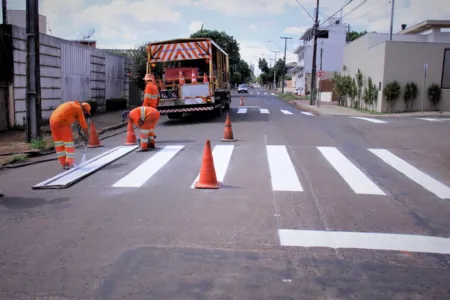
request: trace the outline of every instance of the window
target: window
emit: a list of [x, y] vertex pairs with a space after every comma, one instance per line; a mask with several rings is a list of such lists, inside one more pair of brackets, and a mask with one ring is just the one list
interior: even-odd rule
[[450, 49], [445, 49], [444, 56], [443, 66], [442, 75], [441, 88], [444, 89], [450, 89]]

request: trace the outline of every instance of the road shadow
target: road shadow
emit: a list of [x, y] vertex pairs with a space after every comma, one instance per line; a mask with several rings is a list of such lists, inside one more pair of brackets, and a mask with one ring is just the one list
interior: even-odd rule
[[64, 204], [70, 202], [70, 198], [66, 197], [55, 198], [51, 200], [47, 200], [43, 198], [27, 197], [10, 197], [6, 196], [0, 199], [0, 206], [3, 206], [9, 209], [19, 210], [22, 209], [28, 209], [37, 207], [48, 204]]

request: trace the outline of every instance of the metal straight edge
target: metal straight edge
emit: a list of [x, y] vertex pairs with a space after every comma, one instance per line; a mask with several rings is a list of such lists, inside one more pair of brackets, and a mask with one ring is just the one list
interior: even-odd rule
[[[125, 155], [129, 153], [138, 147], [138, 145], [134, 146], [119, 146], [105, 152], [81, 164], [76, 167], [66, 171], [53, 177], [42, 182], [32, 187], [33, 191], [35, 189], [58, 189], [62, 187], [67, 187], [77, 182], [88, 175], [97, 170], [98, 170], [98, 168], [90, 172], [85, 174], [85, 176], [81, 176], [78, 180], [73, 181], [71, 184], [63, 186], [47, 186], [48, 184], [61, 178], [68, 175], [69, 174], [76, 171], [81, 168], [92, 163], [97, 160], [111, 153], [116, 151], [121, 148], [126, 147], [130, 147], [130, 151], [124, 154]], [[110, 163], [113, 162], [112, 160]], [[101, 166], [104, 167], [105, 165]]]

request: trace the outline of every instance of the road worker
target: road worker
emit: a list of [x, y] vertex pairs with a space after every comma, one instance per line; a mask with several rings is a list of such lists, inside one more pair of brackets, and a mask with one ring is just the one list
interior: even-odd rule
[[144, 78], [143, 78], [146, 84], [144, 92], [144, 97], [143, 106], [147, 106], [155, 108], [159, 105], [160, 98], [158, 88], [152, 75], [150, 74], [146, 74]]
[[89, 133], [85, 115], [90, 115], [91, 107], [88, 103], [84, 102], [80, 103], [77, 101], [68, 101], [58, 106], [53, 112], [50, 118], [50, 126], [57, 156], [60, 163], [63, 167], [63, 169], [71, 169], [74, 165], [75, 146], [71, 127], [77, 120], [85, 136], [80, 136], [86, 143], [89, 139]]
[[[146, 106], [143, 106], [132, 109], [134, 110], [123, 112], [122, 117], [123, 121], [127, 120], [137, 125], [140, 131], [139, 133], [140, 137], [140, 149], [136, 152], [147, 151], [150, 147], [151, 149], [155, 148], [155, 138], [154, 129], [160, 118], [160, 114], [158, 110], [152, 107]], [[150, 140], [150, 145], [148, 144], [148, 140]]]

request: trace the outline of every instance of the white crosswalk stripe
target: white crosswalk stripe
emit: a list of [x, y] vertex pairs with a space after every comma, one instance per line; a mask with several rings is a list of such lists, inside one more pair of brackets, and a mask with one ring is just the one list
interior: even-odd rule
[[282, 113], [288, 115], [293, 115], [293, 113], [289, 112], [291, 111], [285, 110], [281, 110]]
[[373, 118], [359, 117], [351, 117], [353, 118], [367, 121], [369, 122], [381, 124], [382, 123], [387, 123], [386, 121]]
[[418, 118], [416, 119], [422, 120], [434, 122], [441, 122], [450, 121], [450, 118]]
[[269, 114], [270, 113], [268, 109], [260, 109], [260, 113], [263, 114]]
[[240, 114], [246, 114], [247, 112], [247, 108], [239, 108], [237, 113]]
[[305, 115], [312, 116], [316, 116], [314, 114], [307, 112], [302, 111], [301, 113]]
[[[410, 183], [407, 193], [413, 190], [419, 190], [441, 199], [450, 199], [450, 187], [414, 166], [414, 162], [408, 162], [400, 157], [385, 149], [360, 149], [360, 155], [371, 156], [371, 166], [365, 166], [365, 160], [355, 160], [342, 149], [322, 146], [310, 147], [306, 150], [292, 150], [284, 145], [277, 145], [255, 146], [255, 154], [264, 150], [265, 155], [261, 157], [242, 157], [243, 153], [247, 153], [234, 144], [218, 144], [213, 147], [213, 156], [217, 180], [226, 185], [227, 173], [231, 170], [235, 176], [240, 173], [239, 169], [246, 167], [241, 163], [248, 160], [262, 167], [254, 170], [255, 178], [266, 178], [271, 190], [280, 193], [288, 192], [300, 193], [306, 190], [327, 188], [327, 184], [319, 187], [312, 185], [320, 183], [316, 180], [310, 180], [311, 176], [317, 178], [321, 171], [326, 173], [333, 189], [338, 193], [353, 193], [357, 195], [371, 195], [379, 197], [385, 197], [389, 195], [388, 191], [395, 187], [390, 185], [389, 179], [380, 178], [379, 172], [372, 173], [373, 167], [384, 167], [388, 174], [399, 172], [401, 179]], [[111, 164], [123, 165], [121, 171], [105, 177], [106, 167], [89, 176], [98, 177], [102, 185], [118, 188], [144, 188], [156, 184], [161, 185], [161, 179], [178, 169], [188, 181], [178, 188], [185, 189], [194, 188], [195, 182], [199, 180], [199, 173], [203, 151], [198, 146], [192, 147], [188, 145], [168, 145], [145, 153], [132, 153]], [[308, 151], [308, 155], [301, 155], [296, 151]], [[179, 180], [169, 180], [170, 184], [177, 184]], [[120, 160], [127, 160], [133, 163], [122, 164]], [[192, 164], [192, 160], [199, 161], [199, 164]], [[255, 183], [254, 189], [261, 183]], [[397, 171], [388, 172], [392, 168]], [[173, 174], [175, 178], [181, 174]], [[314, 166], [312, 170], [309, 165]]]
[[[234, 147], [234, 145], [218, 145], [214, 147], [213, 154], [213, 159], [216, 173], [217, 181], [219, 182], [223, 182], [225, 177], [228, 166], [230, 162]], [[200, 173], [196, 178], [191, 186], [191, 188], [195, 188], [194, 186], [197, 181], [198, 181], [200, 177]]]

